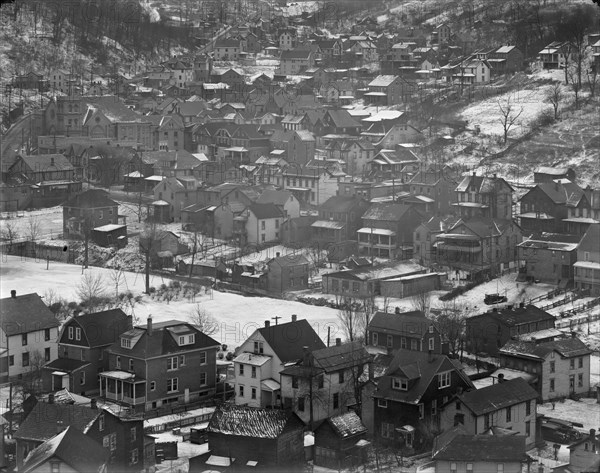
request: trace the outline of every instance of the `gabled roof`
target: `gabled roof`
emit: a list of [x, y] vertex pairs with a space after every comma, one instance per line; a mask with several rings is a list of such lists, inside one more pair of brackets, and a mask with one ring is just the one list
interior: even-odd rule
[[15, 434], [15, 438], [20, 439], [38, 441], [44, 441], [57, 435], [57, 423], [61, 422], [65, 429], [70, 426], [85, 434], [91, 426], [104, 410], [100, 409], [94, 409], [88, 406], [81, 406], [79, 405], [38, 402], [27, 417], [21, 424], [19, 428]]
[[360, 418], [354, 411], [351, 411], [346, 413], [328, 418], [327, 421], [337, 435], [342, 438], [346, 438], [362, 434], [367, 432], [366, 428], [363, 424]]
[[351, 116], [347, 110], [343, 109], [331, 109], [326, 111], [325, 115], [329, 115], [336, 128], [354, 128], [362, 126]]
[[72, 197], [68, 201], [63, 204], [63, 207], [84, 208], [89, 208], [112, 207], [118, 206], [118, 203], [111, 199], [106, 191], [95, 189], [90, 189]]
[[[598, 241], [600, 241], [600, 223], [596, 223], [590, 225], [582, 238], [578, 249], [581, 251], [587, 251], [595, 253], [597, 256], [600, 251], [598, 247]], [[595, 260], [598, 262], [598, 259]]]
[[256, 408], [224, 403], [217, 407], [211, 418], [207, 430], [210, 433], [217, 433], [227, 435], [266, 439], [275, 439], [280, 436], [288, 424], [293, 425], [294, 424], [301, 429], [303, 424], [296, 415], [290, 411], [277, 409], [270, 409]]
[[552, 341], [539, 343], [514, 340], [510, 340], [501, 348], [500, 352], [505, 354], [528, 355], [535, 358], [544, 359], [549, 352], [557, 352], [563, 357], [577, 357], [587, 355], [593, 352], [579, 339], [571, 337]]
[[78, 324], [81, 328], [90, 348], [108, 345], [118, 340], [120, 334], [130, 329], [130, 317], [125, 314], [121, 309], [111, 309], [106, 311], [84, 314], [72, 318], [66, 322], [65, 327], [73, 323]]
[[307, 60], [312, 53], [312, 51], [308, 49], [293, 49], [291, 50], [285, 50], [281, 52], [280, 60], [284, 60], [305, 59]]
[[491, 318], [502, 324], [509, 326], [513, 326], [526, 323], [548, 320], [555, 320], [554, 316], [543, 310], [531, 304], [524, 307], [519, 307], [513, 306], [513, 309], [503, 308], [497, 308], [497, 310], [474, 316], [467, 319], [467, 325], [473, 322], [478, 322], [479, 319]]
[[414, 311], [397, 314], [377, 311], [369, 323], [368, 327], [369, 331], [375, 331], [388, 334], [401, 335], [405, 336], [422, 338], [427, 332], [429, 326], [433, 324], [433, 321], [426, 317], [424, 313], [420, 311]]
[[287, 202], [296, 198], [289, 191], [281, 190], [277, 190], [265, 189], [261, 194], [256, 200], [257, 204], [271, 203], [278, 206], [283, 206]]
[[366, 363], [370, 360], [370, 356], [361, 342], [355, 341], [346, 344], [336, 345], [313, 351], [312, 356], [314, 360], [314, 365], [322, 369], [327, 373], [360, 365]]
[[541, 183], [535, 186], [551, 199], [554, 204], [567, 204], [573, 203], [575, 206], [579, 201], [584, 193], [583, 189], [573, 182], [567, 180], [563, 180], [560, 182], [553, 182]]
[[368, 84], [368, 87], [387, 87], [391, 85], [397, 78], [398, 80], [398, 76], [392, 75], [379, 75], [373, 80]]
[[401, 203], [376, 203], [371, 205], [367, 211], [362, 215], [362, 219], [373, 220], [379, 220], [397, 222], [408, 212], [413, 208], [409, 206]]
[[60, 325], [54, 315], [44, 303], [41, 298], [37, 293], [32, 293], [19, 296], [0, 299], [0, 326], [7, 336], [11, 336], [56, 327]]
[[[463, 385], [472, 388], [473, 384], [461, 368], [460, 363], [456, 363], [445, 355], [402, 349], [398, 349], [384, 376], [379, 382], [373, 397], [411, 404], [418, 404], [432, 382], [437, 383], [436, 377], [438, 373], [451, 371], [463, 381]], [[417, 380], [407, 391], [392, 389], [391, 380], [393, 376], [402, 376]]]
[[84, 472], [98, 471], [100, 467], [108, 461], [109, 453], [103, 446], [91, 438], [85, 435], [75, 428], [69, 426], [66, 430], [47, 440], [43, 443], [32, 450], [26, 458], [22, 467], [22, 472], [27, 473], [34, 470], [39, 466], [53, 458], [57, 458], [69, 466], [75, 471]]
[[361, 199], [357, 197], [353, 196], [333, 196], [326, 200], [321, 206], [319, 210], [324, 210], [338, 212], [350, 212], [354, 207], [360, 203]]
[[493, 236], [500, 236], [514, 223], [512, 220], [502, 219], [497, 219], [486, 217], [480, 217], [478, 218], [474, 218], [466, 221], [461, 219], [456, 222], [450, 229], [450, 233], [456, 233], [455, 230], [463, 226], [478, 237], [483, 238]]
[[474, 175], [464, 176], [462, 181], [458, 185], [455, 191], [459, 192], [493, 193], [502, 187], [506, 187], [511, 190], [514, 190], [502, 177], [491, 177]]
[[457, 461], [498, 462], [523, 462], [527, 457], [525, 451], [526, 437], [522, 435], [501, 436], [487, 435], [456, 435], [444, 445], [439, 447], [434, 440], [433, 460]]
[[[84, 97], [84, 101], [87, 105], [89, 110], [99, 110], [110, 122], [129, 122], [142, 122], [146, 121], [145, 117], [129, 109], [122, 100], [115, 96], [108, 95], [106, 96]], [[86, 117], [91, 117], [91, 114], [87, 113]]]
[[278, 218], [283, 217], [282, 211], [279, 207], [272, 203], [254, 203], [248, 207], [249, 211], [255, 215], [257, 219], [263, 219]]
[[34, 172], [39, 172], [43, 171], [47, 172], [52, 171], [70, 171], [74, 169], [73, 165], [69, 161], [63, 154], [42, 154], [38, 155], [20, 155], [20, 157], [27, 166]]
[[536, 399], [538, 395], [536, 390], [531, 387], [528, 382], [521, 378], [516, 378], [479, 389], [466, 392], [456, 396], [468, 409], [478, 416], [503, 409], [510, 406], [531, 400]]
[[325, 348], [324, 344], [307, 320], [303, 319], [295, 321], [282, 324], [272, 325], [258, 329], [258, 331], [273, 350], [282, 362], [297, 361], [303, 357], [303, 347], [307, 346], [310, 351]]
[[308, 259], [304, 255], [300, 254], [290, 254], [288, 255], [281, 256], [270, 259], [266, 264], [269, 265], [273, 264], [277, 264], [282, 267], [293, 267], [306, 264], [307, 266], [309, 263]]

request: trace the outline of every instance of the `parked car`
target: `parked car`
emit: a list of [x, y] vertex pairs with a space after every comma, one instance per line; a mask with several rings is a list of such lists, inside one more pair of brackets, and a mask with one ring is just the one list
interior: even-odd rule
[[507, 297], [496, 293], [497, 294], [486, 294], [484, 300], [485, 305], [490, 305], [507, 302]]

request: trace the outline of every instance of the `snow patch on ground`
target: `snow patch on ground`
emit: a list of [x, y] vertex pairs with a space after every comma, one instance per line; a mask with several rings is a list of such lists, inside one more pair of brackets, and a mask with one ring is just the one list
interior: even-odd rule
[[598, 430], [600, 418], [600, 407], [595, 398], [583, 398], [578, 401], [570, 399], [565, 399], [564, 402], [556, 402], [553, 409], [552, 403], [548, 402], [537, 406], [537, 412], [546, 416], [572, 422], [577, 422], [583, 424], [583, 431], [589, 432], [592, 428]]

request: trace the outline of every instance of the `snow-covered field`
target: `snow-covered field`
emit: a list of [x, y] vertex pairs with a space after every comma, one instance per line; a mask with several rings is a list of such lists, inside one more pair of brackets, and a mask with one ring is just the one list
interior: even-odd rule
[[[156, 301], [144, 294], [142, 301], [126, 311], [143, 323], [150, 314], [155, 322], [173, 319], [186, 320], [199, 302], [219, 323], [219, 330], [212, 336], [217, 340], [235, 347], [248, 337], [256, 328], [263, 326], [266, 319], [276, 323], [270, 318], [280, 316], [279, 323], [290, 321], [293, 313], [300, 319], [305, 318], [324, 340], [327, 336], [327, 329], [331, 326], [331, 339], [344, 336], [337, 318], [338, 311], [330, 308], [311, 306], [292, 301], [258, 297], [246, 297], [235, 294], [213, 291], [212, 296], [203, 293], [197, 296], [194, 301], [182, 300], [168, 303]], [[82, 270], [80, 266], [51, 262], [47, 271], [45, 261], [37, 261], [11, 256], [2, 256], [0, 272], [0, 297], [9, 297], [11, 289], [16, 289], [18, 294], [36, 292], [42, 296], [49, 288], [69, 301], [78, 300], [77, 289], [82, 277]], [[144, 274], [126, 272], [120, 291], [131, 290], [135, 296], [143, 293], [144, 287]], [[110, 269], [91, 268], [86, 271], [103, 276], [108, 290], [111, 286], [110, 281]], [[157, 287], [164, 283], [168, 284], [168, 279], [152, 275], [150, 285]]]
[[553, 410], [552, 403], [545, 403], [537, 406], [537, 412], [546, 416], [568, 421], [577, 422], [583, 424], [583, 431], [589, 431], [589, 429], [598, 429], [600, 420], [600, 404], [597, 403], [595, 398], [583, 398], [578, 401], [567, 399], [563, 402], [556, 402]]

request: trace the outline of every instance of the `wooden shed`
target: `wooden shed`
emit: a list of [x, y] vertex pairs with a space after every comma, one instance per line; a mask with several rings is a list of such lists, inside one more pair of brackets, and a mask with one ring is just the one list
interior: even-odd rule
[[334, 469], [344, 469], [354, 467], [365, 462], [366, 458], [366, 446], [370, 443], [364, 439], [368, 431], [355, 411], [328, 418], [316, 428], [314, 433], [315, 441], [315, 464], [321, 466]]

